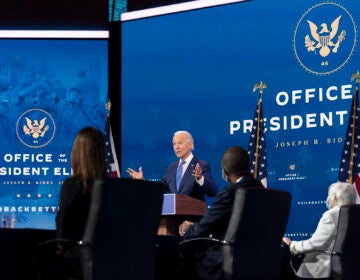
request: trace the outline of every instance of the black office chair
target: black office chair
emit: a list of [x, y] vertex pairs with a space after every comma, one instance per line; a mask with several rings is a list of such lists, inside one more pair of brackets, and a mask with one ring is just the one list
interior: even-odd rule
[[[331, 277], [325, 279], [340, 280], [352, 280], [360, 274], [360, 242], [358, 241], [360, 234], [360, 205], [354, 205], [343, 205], [340, 209], [337, 228], [337, 232], [333, 248], [331, 251], [319, 251], [325, 254], [329, 254], [331, 259]], [[300, 265], [302, 260], [306, 255], [306, 253], [293, 256], [291, 259], [291, 265], [295, 273]], [[307, 278], [302, 278], [298, 277], [298, 279], [305, 279]]]
[[360, 234], [360, 205], [343, 205], [340, 209], [337, 232], [337, 234], [331, 256], [332, 278], [334, 280], [342, 280], [353, 279], [360, 276], [360, 244], [359, 240]]
[[100, 280], [105, 279], [109, 280], [114, 279], [155, 280], [155, 251], [157, 232], [160, 221], [164, 188], [161, 183], [141, 180], [118, 178], [111, 178], [101, 181], [96, 181], [93, 188], [89, 216], [82, 240], [78, 241], [60, 240], [53, 240], [40, 244], [39, 248], [53, 246], [52, 254], [54, 254], [54, 244], [61, 244], [66, 247], [68, 252], [76, 251], [75, 257], [70, 255], [68, 259], [66, 268], [68, 268], [69, 261], [73, 261], [75, 269], [64, 273], [66, 279]]
[[179, 250], [191, 250], [197, 246], [192, 243], [199, 243], [200, 250], [204, 250], [204, 246], [213, 246], [210, 244], [219, 243], [222, 247], [224, 279], [265, 279], [263, 280], [280, 279], [281, 245], [282, 238], [284, 234], [288, 219], [290, 208], [291, 195], [287, 192], [273, 189], [249, 188], [241, 188], [236, 191], [233, 209], [224, 240], [218, 240], [211, 238], [198, 238], [184, 241], [180, 243]]

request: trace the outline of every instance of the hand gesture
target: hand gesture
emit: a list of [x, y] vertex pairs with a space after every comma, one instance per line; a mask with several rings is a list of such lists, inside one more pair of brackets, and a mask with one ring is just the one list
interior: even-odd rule
[[130, 175], [131, 178], [135, 179], [139, 179], [143, 180], [144, 178], [143, 174], [142, 167], [139, 167], [139, 171], [135, 171], [134, 169], [129, 168], [125, 171]]
[[202, 170], [199, 163], [197, 163], [193, 171], [192, 176], [194, 176], [196, 180], [200, 180], [201, 179], [203, 175], [202, 174]]

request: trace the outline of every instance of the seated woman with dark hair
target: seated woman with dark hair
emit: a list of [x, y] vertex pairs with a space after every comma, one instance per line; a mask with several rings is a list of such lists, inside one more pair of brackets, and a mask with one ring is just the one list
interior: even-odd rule
[[322, 251], [331, 251], [334, 244], [337, 232], [337, 227], [340, 207], [344, 205], [355, 204], [356, 198], [356, 191], [353, 185], [343, 182], [337, 182], [330, 185], [328, 191], [328, 195], [326, 203], [329, 210], [324, 212], [313, 235], [308, 240], [292, 241], [288, 238], [284, 236], [283, 240], [289, 247], [290, 251], [293, 255], [306, 253], [304, 258], [297, 271], [296, 275], [302, 278], [327, 278], [331, 276], [330, 254]]
[[95, 181], [106, 177], [106, 164], [105, 141], [103, 135], [97, 128], [91, 127], [85, 127], [79, 131], [74, 141], [71, 153], [71, 159], [72, 175], [64, 180], [60, 194], [59, 210], [56, 217], [56, 239], [44, 244], [44, 248], [39, 247], [39, 251], [36, 253], [34, 261], [36, 267], [38, 280], [47, 280], [82, 279], [81, 273], [80, 254], [79, 247], [75, 246], [75, 242], [82, 239], [88, 217], [92, 188]]
[[74, 141], [71, 153], [71, 165], [73, 174], [63, 182], [60, 195], [59, 211], [56, 217], [56, 237], [74, 240], [81, 240], [88, 215], [92, 186], [96, 179], [100, 179], [106, 177], [106, 164], [105, 143], [103, 135], [97, 128], [91, 127], [84, 127], [77, 135]]

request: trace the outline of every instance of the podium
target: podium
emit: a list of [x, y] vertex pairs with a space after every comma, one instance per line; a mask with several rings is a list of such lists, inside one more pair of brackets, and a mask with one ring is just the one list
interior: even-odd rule
[[189, 196], [178, 194], [164, 194], [163, 201], [162, 212], [160, 220], [160, 224], [158, 230], [158, 235], [178, 235], [178, 227], [177, 222], [180, 218], [187, 219], [196, 218], [200, 217], [204, 215], [207, 207], [205, 202], [201, 200], [196, 199]]

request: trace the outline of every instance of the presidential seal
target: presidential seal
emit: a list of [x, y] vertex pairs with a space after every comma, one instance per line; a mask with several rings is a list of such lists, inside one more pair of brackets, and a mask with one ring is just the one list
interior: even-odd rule
[[41, 148], [49, 144], [52, 140], [55, 134], [56, 128], [54, 120], [50, 114], [42, 109], [35, 108], [25, 111], [18, 119], [16, 125], [16, 132], [17, 136], [21, 143], [31, 148]]
[[304, 13], [297, 24], [294, 34], [294, 52], [297, 59], [301, 66], [308, 72], [318, 75], [327, 75], [335, 72], [342, 68], [349, 60], [352, 55], [355, 48], [357, 31], [355, 22], [352, 16], [348, 10], [339, 4], [331, 2], [323, 2], [312, 7]]

